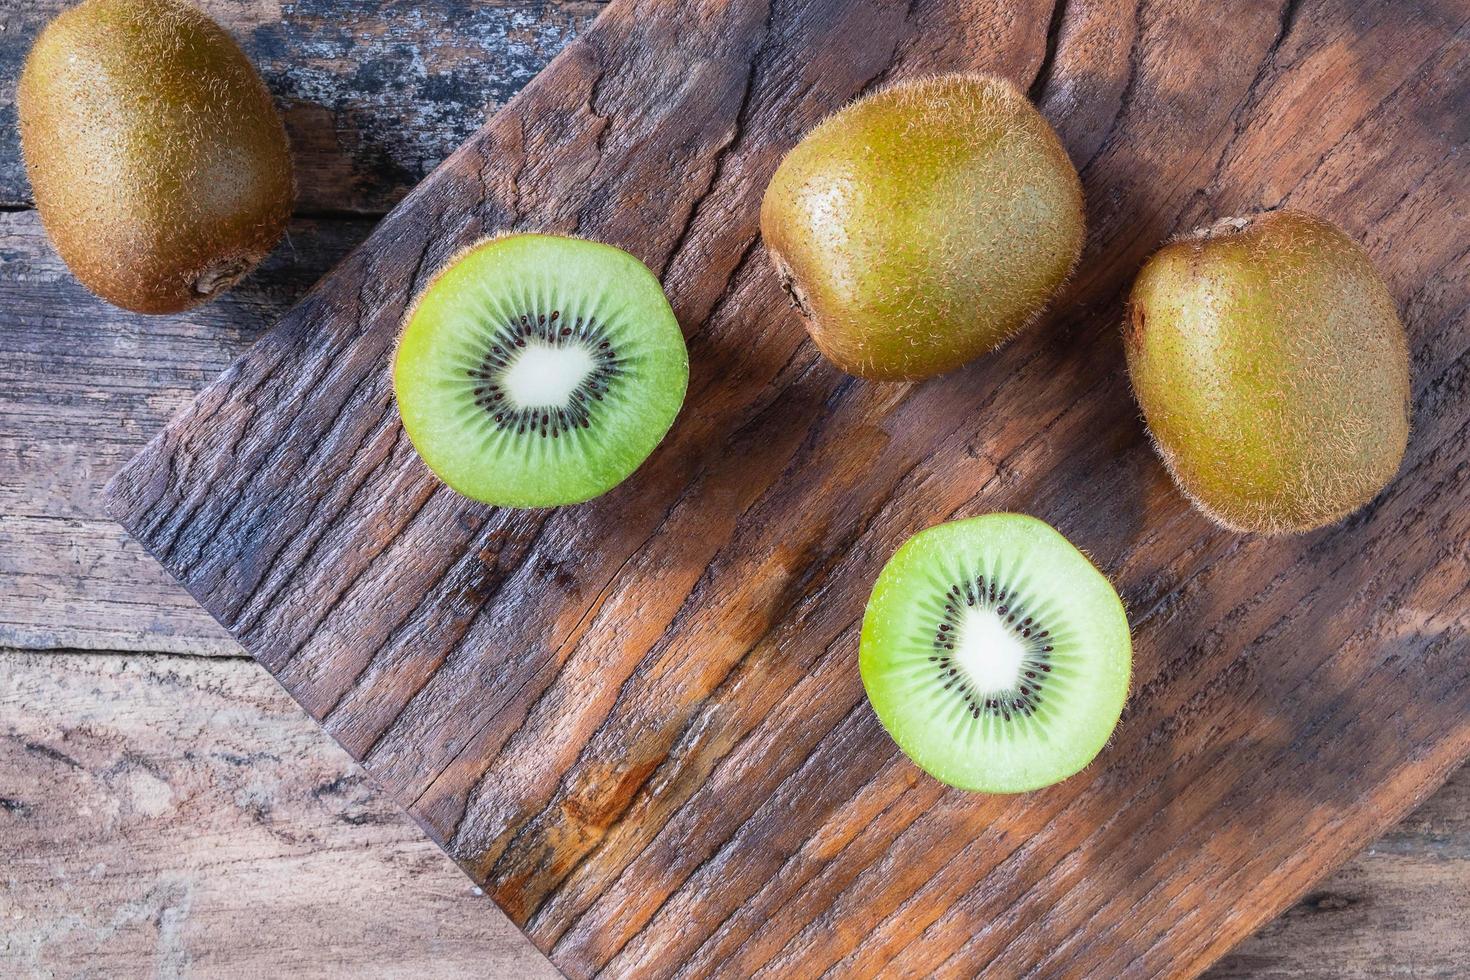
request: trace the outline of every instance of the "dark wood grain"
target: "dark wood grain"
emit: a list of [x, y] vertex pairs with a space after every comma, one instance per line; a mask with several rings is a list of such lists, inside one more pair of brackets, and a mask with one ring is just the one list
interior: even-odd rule
[[[1466, 659], [1466, 253], [1463, 213], [1465, 10], [1458, 4], [1177, 5], [966, 5], [932, 3], [616, 4], [124, 472], [111, 491], [117, 515], [570, 974], [909, 972], [1169, 975], [1201, 968], [1424, 796], [1470, 751], [1470, 663]], [[841, 377], [817, 358], [779, 295], [758, 243], [754, 208], [779, 154], [828, 109], [888, 77], [962, 66], [998, 71], [1031, 86], [1082, 168], [1094, 231], [1071, 297], [1051, 323], [971, 368], [919, 386], [876, 386]], [[1118, 295], [1160, 237], [1215, 214], [1286, 203], [1322, 211], [1366, 242], [1404, 305], [1415, 357], [1416, 429], [1402, 475], [1372, 507], [1334, 530], [1280, 542], [1213, 530], [1177, 497], [1147, 446], [1123, 378], [1116, 333]], [[553, 513], [487, 512], [437, 487], [415, 460], [396, 422], [384, 369], [399, 315], [424, 277], [465, 241], [505, 226], [580, 232], [630, 248], [659, 272], [691, 340], [691, 402], [667, 443], [632, 481], [598, 502]], [[945, 517], [1006, 507], [1053, 521], [1114, 575], [1133, 614], [1138, 652], [1135, 696], [1113, 745], [1087, 775], [1022, 799], [964, 797], [923, 778], [895, 752], [864, 704], [854, 668], [855, 627], [872, 574], [905, 535]]]

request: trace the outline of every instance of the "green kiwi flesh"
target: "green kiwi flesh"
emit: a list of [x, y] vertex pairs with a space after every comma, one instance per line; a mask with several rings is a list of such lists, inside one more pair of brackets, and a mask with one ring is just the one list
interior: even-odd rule
[[1126, 614], [1112, 585], [1081, 552], [1045, 522], [1019, 514], [993, 514], [938, 525], [912, 536], [882, 569], [868, 603], [861, 631], [860, 670], [867, 695], [881, 723], [909, 758], [934, 777], [957, 788], [992, 793], [1016, 793], [1046, 787], [1080, 771], [1097, 756], [1117, 724], [1127, 695], [1131, 666], [1131, 641]]
[[1268, 534], [1301, 532], [1334, 523], [1374, 498], [1396, 474], [1406, 447], [1410, 421], [1410, 371], [1406, 336], [1389, 290], [1362, 247], [1333, 225], [1307, 213], [1279, 211], [1222, 221], [1166, 245], [1145, 264], [1132, 289], [1124, 337], [1131, 382], [1159, 452], [1180, 489], [1208, 516], [1230, 530]]
[[257, 265], [280, 240], [292, 211], [294, 187], [286, 133], [266, 87], [242, 51], [222, 28], [194, 8], [169, 0], [88, 0], [54, 18], [31, 49], [16, 93], [25, 164], [42, 221], [60, 255], [80, 282], [110, 303], [141, 313], [169, 313], [184, 310], [223, 292]]
[[1084, 237], [1083, 195], [1076, 170], [1049, 123], [1010, 81], [961, 73], [899, 83], [864, 98], [822, 121], [783, 159], [767, 189], [760, 209], [762, 234], [781, 279], [819, 349], [843, 371], [878, 380], [917, 379], [950, 370], [998, 346], [1038, 318], [1066, 280], [1081, 251]]
[[656, 277], [634, 257], [615, 247], [580, 239], [538, 234], [518, 234], [484, 240], [453, 259], [426, 287], [406, 317], [394, 363], [394, 388], [403, 423], [421, 459], [448, 485], [465, 496], [499, 506], [530, 508], [576, 503], [598, 496], [625, 480], [662, 441], [682, 405], [688, 382], [688, 355], [680, 327]]

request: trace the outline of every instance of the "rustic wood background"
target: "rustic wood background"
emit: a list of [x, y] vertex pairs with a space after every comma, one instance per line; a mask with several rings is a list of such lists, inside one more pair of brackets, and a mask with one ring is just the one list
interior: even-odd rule
[[[0, 283], [6, 312], [0, 347], [0, 740], [0, 961], [71, 974], [105, 954], [114, 973], [291, 967], [310, 976], [355, 967], [449, 974], [546, 967], [409, 823], [366, 787], [360, 774], [189, 599], [101, 514], [97, 493], [107, 476], [365, 234], [378, 216], [595, 14], [596, 5], [492, 5], [355, 3], [240, 2], [204, 4], [243, 40], [287, 110], [302, 172], [302, 215], [267, 269], [221, 303], [185, 317], [151, 320], [110, 311], [78, 289], [46, 248], [29, 203], [8, 117], [0, 150]], [[1464, 969], [1470, 849], [1466, 778], [1461, 774], [1416, 815], [1216, 968], [1220, 975], [1351, 976], [1407, 968], [1428, 976]], [[1464, 8], [1424, 4], [1419, 10], [1454, 15], [1453, 43], [1432, 51], [1394, 47], [1405, 59], [1385, 68], [1384, 84], [1407, 85], [1416, 100], [1438, 85], [1463, 106]], [[1328, 17], [1307, 4], [1250, 5], [1248, 23], [1265, 41], [1262, 74], [1302, 58], [1289, 28]], [[28, 41], [59, 3], [0, 4], [3, 113]], [[1085, 31], [1088, 4], [1051, 18], [1075, 43], [1106, 44]], [[1167, 27], [1167, 15], [1146, 4], [1139, 14]], [[1415, 295], [1413, 302], [1433, 306], [1445, 297]], [[1363, 31], [1389, 29], [1364, 14]], [[242, 913], [259, 928], [240, 930]]]

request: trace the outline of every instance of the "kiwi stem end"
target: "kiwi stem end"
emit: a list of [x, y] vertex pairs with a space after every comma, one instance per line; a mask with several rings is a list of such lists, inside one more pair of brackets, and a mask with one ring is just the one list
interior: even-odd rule
[[790, 267], [779, 253], [773, 252], [772, 257], [780, 286], [787, 295], [792, 305], [801, 312], [804, 317], [811, 319], [813, 315], [810, 307], [795, 278]]
[[216, 263], [202, 270], [194, 279], [190, 286], [191, 291], [194, 295], [206, 299], [231, 288], [255, 266], [257, 261], [248, 256], [235, 256]]

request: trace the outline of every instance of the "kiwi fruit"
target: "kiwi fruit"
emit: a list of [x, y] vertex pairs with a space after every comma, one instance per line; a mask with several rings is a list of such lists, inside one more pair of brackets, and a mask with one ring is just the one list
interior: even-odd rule
[[898, 83], [863, 98], [819, 123], [781, 162], [764, 195], [759, 222], [780, 279], [819, 349], [842, 371], [876, 380], [912, 380], [948, 371], [996, 347], [1033, 322], [1068, 279], [1084, 241], [1083, 195], [1077, 173], [1058, 137], [1035, 107], [1007, 80], [983, 75], [955, 74]]
[[911, 537], [882, 569], [867, 605], [861, 631], [860, 670], [867, 695], [880, 721], [906, 755], [927, 773], [953, 787], [990, 793], [1016, 793], [1046, 787], [1080, 771], [1098, 755], [1117, 724], [1127, 695], [1132, 659], [1128, 621], [1116, 591], [1100, 571], [1056, 530], [1036, 518], [1015, 514], [992, 514], [934, 526]]
[[143, 313], [177, 313], [220, 294], [256, 266], [280, 240], [293, 207], [294, 187], [286, 133], [266, 87], [242, 51], [221, 27], [194, 8], [169, 0], [88, 0], [54, 18], [33, 46], [18, 84], [17, 103], [24, 159], [44, 228], [74, 275], [93, 292], [117, 306]]
[[1227, 529], [1265, 534], [1302, 532], [1334, 523], [1374, 498], [1396, 474], [1405, 450], [1410, 426], [1410, 371], [1406, 336], [1390, 292], [1365, 251], [1345, 233], [1319, 217], [1291, 210], [1223, 220], [1171, 242], [1149, 259], [1132, 287], [1124, 335], [1131, 382], [1159, 453], [1180, 489], [1207, 515]]
[[393, 381], [402, 423], [421, 458], [440, 479], [464, 496], [499, 506], [530, 508], [576, 503], [598, 496], [622, 482], [647, 458], [669, 430], [683, 402], [688, 382], [688, 354], [680, 327], [656, 277], [637, 258], [615, 247], [581, 239], [540, 234], [513, 234], [484, 240], [459, 254], [425, 288], [406, 316], [394, 362]]

